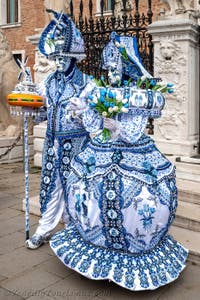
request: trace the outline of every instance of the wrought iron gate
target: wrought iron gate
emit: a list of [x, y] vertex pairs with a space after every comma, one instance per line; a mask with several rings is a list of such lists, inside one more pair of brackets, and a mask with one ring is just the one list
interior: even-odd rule
[[[133, 7], [130, 13], [127, 8], [128, 0], [122, 0], [121, 3], [122, 7], [120, 15], [116, 15], [116, 0], [99, 0], [99, 5], [100, 10], [98, 15], [94, 9], [98, 0], [88, 0], [84, 1], [80, 0], [78, 17], [74, 15], [75, 10], [74, 5], [77, 4], [77, 0], [70, 0], [70, 14], [77, 26], [81, 31], [85, 41], [87, 58], [80, 64], [80, 67], [85, 73], [94, 75], [97, 78], [105, 72], [100, 69], [100, 63], [102, 50], [109, 40], [110, 33], [114, 31], [120, 34], [132, 36], [136, 36], [138, 41], [139, 51], [144, 65], [151, 74], [153, 74], [153, 47], [151, 35], [148, 34], [147, 27], [152, 21], [152, 0], [139, 0], [131, 1]], [[139, 11], [139, 4], [146, 2], [146, 14]], [[110, 10], [105, 12], [105, 8], [110, 8]], [[76, 11], [77, 13], [77, 6]]]

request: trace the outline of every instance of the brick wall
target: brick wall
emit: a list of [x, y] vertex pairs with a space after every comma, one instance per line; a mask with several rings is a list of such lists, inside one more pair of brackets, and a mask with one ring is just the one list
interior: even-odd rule
[[20, 3], [21, 10], [20, 15], [21, 26], [17, 27], [2, 28], [3, 31], [11, 47], [12, 51], [25, 50], [25, 54], [29, 57], [28, 65], [33, 66], [34, 62], [34, 51], [35, 47], [31, 43], [26, 40], [27, 36], [36, 35], [35, 28], [43, 28], [45, 23], [44, 8], [43, 1], [39, 0], [21, 0]]

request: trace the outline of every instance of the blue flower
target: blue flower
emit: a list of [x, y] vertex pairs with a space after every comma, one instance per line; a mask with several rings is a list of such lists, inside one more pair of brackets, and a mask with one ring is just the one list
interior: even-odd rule
[[116, 99], [116, 92], [113, 92], [113, 98]]
[[108, 108], [110, 106], [109, 102], [104, 102], [104, 106]]
[[104, 96], [101, 95], [99, 100], [100, 100], [101, 103], [104, 103], [105, 101], [105, 100]]
[[105, 96], [106, 94], [106, 89], [100, 89], [100, 94], [101, 96]]
[[168, 87], [170, 88], [174, 86], [174, 84], [172, 83], [168, 83], [167, 86]]
[[93, 102], [92, 102], [88, 105], [91, 105], [89, 106], [93, 108], [96, 107], [96, 104]]
[[156, 84], [156, 80], [155, 79], [151, 79], [150, 84], [151, 86], [155, 86]]
[[125, 81], [123, 82], [126, 87], [128, 85], [128, 81], [127, 80], [123, 80]]
[[107, 94], [109, 98], [113, 98], [113, 93], [110, 91], [109, 90]]
[[114, 107], [116, 105], [112, 102], [110, 102], [110, 107]]
[[129, 103], [127, 103], [123, 105], [123, 107], [128, 108], [129, 108]]
[[92, 80], [94, 77], [95, 76], [91, 75], [88, 77]]
[[125, 95], [125, 99], [129, 99], [130, 98], [130, 94], [126, 94], [128, 95]]
[[168, 88], [168, 93], [171, 93], [169, 94], [174, 93], [174, 89], [170, 88], [169, 90]]
[[120, 47], [118, 48], [120, 52], [121, 53], [124, 51], [124, 47]]
[[90, 94], [88, 97], [89, 100], [93, 100], [94, 96]]
[[52, 33], [49, 34], [51, 40], [52, 39], [54, 38], [54, 34]]
[[105, 77], [103, 76], [101, 76], [101, 80], [104, 81], [105, 79]]

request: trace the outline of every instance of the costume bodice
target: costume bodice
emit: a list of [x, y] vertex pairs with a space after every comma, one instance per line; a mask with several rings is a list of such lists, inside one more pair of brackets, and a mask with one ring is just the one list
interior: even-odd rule
[[[117, 114], [113, 117], [117, 122], [117, 128], [118, 134], [116, 134], [114, 138], [109, 141], [106, 141], [108, 144], [117, 141], [122, 141], [128, 143], [133, 144], [138, 141], [145, 131], [149, 117], [152, 118], [157, 118], [161, 116], [161, 112], [164, 106], [165, 100], [163, 96], [160, 92], [156, 92], [151, 90], [146, 90], [138, 89], [134, 87], [127, 87], [123, 88], [107, 88], [113, 93], [117, 94], [117, 99], [121, 95], [121, 99], [125, 99], [128, 94], [127, 107], [127, 112], [121, 112]], [[94, 109], [96, 108], [92, 108], [87, 111], [83, 117], [83, 122], [86, 129], [91, 133], [100, 132], [99, 134], [95, 135], [94, 139], [96, 142], [101, 144], [103, 141], [102, 133], [101, 129], [103, 128], [103, 119], [101, 115]], [[92, 92], [99, 100], [101, 92], [101, 88], [98, 87]]]

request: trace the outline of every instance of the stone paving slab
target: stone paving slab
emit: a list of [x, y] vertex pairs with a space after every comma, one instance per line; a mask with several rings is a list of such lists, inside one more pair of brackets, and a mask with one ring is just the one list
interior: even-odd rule
[[0, 210], [7, 208], [10, 206], [12, 206], [16, 204], [17, 204], [16, 201], [16, 197], [12, 197], [14, 196], [10, 194], [8, 194], [7, 189], [5, 192], [1, 191], [1, 187], [0, 190]]
[[23, 244], [24, 246], [25, 237], [24, 233], [18, 231], [7, 235], [0, 238], [0, 255], [9, 253], [18, 248], [22, 247]]
[[22, 211], [20, 212], [21, 211], [16, 211], [16, 209], [8, 208], [4, 208], [6, 209], [1, 209], [0, 212], [0, 222], [11, 218], [15, 217], [19, 215], [24, 215]]
[[0, 282], [6, 279], [7, 279], [7, 277], [0, 275]]
[[199, 266], [194, 265], [190, 264], [192, 265], [188, 265], [184, 271], [180, 276], [177, 281], [170, 285], [168, 287], [164, 292], [158, 299], [159, 300], [199, 300], [200, 298], [200, 270]]
[[188, 203], [183, 201], [179, 201], [176, 214], [185, 218], [196, 221], [196, 222], [200, 222], [200, 205], [192, 203]]
[[[0, 233], [0, 237], [5, 236], [5, 235], [13, 233], [20, 230], [24, 229], [25, 225], [25, 219], [24, 214], [14, 217], [10, 218], [1, 222]], [[33, 215], [30, 219], [30, 225], [33, 225], [38, 223], [38, 218], [34, 216]]]
[[191, 232], [191, 230], [174, 226], [173, 225], [170, 229], [170, 234], [172, 234], [172, 236], [184, 246], [188, 249], [190, 249], [190, 254], [194, 254], [196, 256], [196, 260], [197, 262], [199, 261], [198, 259], [200, 256], [200, 232]]
[[[73, 271], [66, 267], [57, 257], [53, 256], [50, 259], [41, 264], [38, 270], [40, 273], [40, 270], [43, 270], [56, 275], [63, 279], [72, 274], [73, 272]], [[53, 251], [51, 249], [52, 253], [53, 255]]]
[[119, 286], [112, 282], [106, 281], [104, 281], [104, 290], [100, 292], [97, 296], [97, 300], [122, 300], [120, 299], [127, 300], [155, 300], [159, 298], [167, 288], [167, 286], [161, 287], [158, 289], [151, 291], [131, 291], [127, 289], [125, 289]]
[[107, 295], [106, 285], [106, 281], [96, 281], [94, 280], [92, 281], [88, 279], [73, 271], [73, 273], [57, 283], [50, 286], [46, 289], [42, 290], [48, 295], [53, 297], [57, 300], [87, 300], [96, 299], [96, 297], [100, 294]]
[[22, 206], [21, 199], [16, 197], [17, 200], [17, 204], [15, 204], [11, 206], [10, 207], [10, 208], [15, 210], [18, 211], [22, 212], [24, 215], [23, 209], [22, 211]]
[[1, 282], [1, 286], [6, 289], [10, 291], [10, 292], [20, 296], [25, 299], [32, 297], [30, 296], [35, 296], [40, 295], [40, 290], [44, 289], [60, 280], [60, 277], [59, 277], [54, 274], [45, 271], [41, 269], [39, 271], [36, 267], [36, 269], [33, 268], [23, 274], [19, 275], [16, 277]]
[[[43, 245], [38, 249], [36, 250], [39, 252], [47, 254], [50, 256], [51, 256], [55, 257], [55, 255], [51, 248], [50, 247], [48, 243], [47, 243]], [[31, 249], [30, 251], [32, 252]]]
[[14, 250], [10, 253], [5, 254], [0, 256], [0, 275], [11, 278], [12, 277], [17, 275], [26, 270], [28, 270], [34, 266], [38, 265], [43, 262], [49, 259], [50, 256], [48, 254], [39, 252], [40, 251], [31, 251], [27, 249], [24, 246], [22, 247]]
[[7, 290], [0, 287], [0, 300], [23, 300], [25, 299], [21, 297], [12, 293]]
[[43, 294], [41, 291], [40, 293], [37, 294], [39, 295], [34, 296], [29, 297], [31, 298], [27, 298], [27, 300], [55, 300], [55, 298], [52, 298]]

